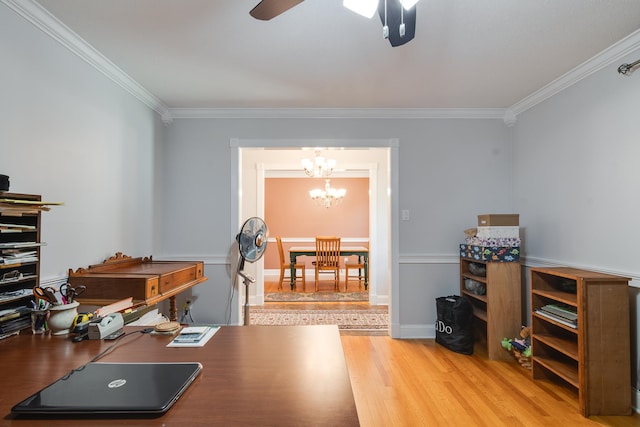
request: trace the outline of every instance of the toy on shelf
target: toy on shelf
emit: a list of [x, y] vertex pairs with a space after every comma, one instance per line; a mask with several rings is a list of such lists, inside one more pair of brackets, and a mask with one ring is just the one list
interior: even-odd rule
[[527, 369], [531, 369], [531, 352], [530, 339], [531, 327], [522, 326], [519, 338], [515, 338], [511, 339], [507, 338], [503, 338], [502, 345], [504, 348], [512, 353], [521, 366]]

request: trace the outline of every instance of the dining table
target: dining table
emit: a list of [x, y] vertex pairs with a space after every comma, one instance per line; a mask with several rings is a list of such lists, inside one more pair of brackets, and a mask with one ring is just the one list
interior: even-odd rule
[[[354, 255], [358, 256], [358, 263], [363, 263], [364, 267], [364, 279], [365, 291], [368, 287], [369, 271], [369, 248], [362, 246], [340, 246], [340, 257], [344, 257]], [[290, 258], [291, 280], [290, 284], [291, 286], [291, 290], [294, 290], [295, 284], [295, 266], [298, 256], [309, 256], [316, 257], [316, 246], [292, 246], [289, 250]]]

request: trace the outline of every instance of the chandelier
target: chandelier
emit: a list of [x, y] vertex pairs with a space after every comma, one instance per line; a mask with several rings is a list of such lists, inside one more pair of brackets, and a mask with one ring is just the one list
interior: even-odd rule
[[342, 188], [339, 189], [330, 187], [330, 179], [325, 179], [325, 185], [324, 189], [314, 189], [309, 191], [310, 196], [317, 204], [326, 208], [340, 204], [343, 200], [346, 194], [346, 189]]
[[320, 150], [315, 150], [315, 158], [313, 159], [305, 158], [301, 161], [305, 174], [311, 177], [326, 177], [330, 175], [333, 171], [336, 165], [335, 159], [327, 159], [320, 155]]

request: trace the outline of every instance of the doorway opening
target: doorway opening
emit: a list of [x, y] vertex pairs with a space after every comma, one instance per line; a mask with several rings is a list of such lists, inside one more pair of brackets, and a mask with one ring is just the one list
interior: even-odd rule
[[[369, 233], [370, 253], [370, 265], [375, 265], [371, 272], [369, 290], [371, 305], [388, 305], [391, 335], [394, 336], [394, 325], [399, 324], [394, 319], [397, 301], [398, 263], [397, 176], [398, 140], [347, 140], [333, 141], [304, 140], [292, 141], [270, 140], [247, 140], [233, 139], [231, 143], [232, 191], [232, 230], [245, 218], [252, 216], [264, 217], [264, 184], [267, 176], [304, 176], [301, 166], [301, 158], [310, 156], [308, 151], [320, 146], [322, 150], [331, 150], [331, 157], [336, 158], [340, 171], [335, 172], [347, 176], [357, 174], [368, 176], [370, 181], [370, 229]], [[255, 264], [253, 273], [257, 280], [250, 292], [250, 305], [264, 305], [265, 284], [264, 261]], [[270, 242], [275, 248], [275, 236], [270, 236]], [[245, 301], [238, 301], [241, 306]]]

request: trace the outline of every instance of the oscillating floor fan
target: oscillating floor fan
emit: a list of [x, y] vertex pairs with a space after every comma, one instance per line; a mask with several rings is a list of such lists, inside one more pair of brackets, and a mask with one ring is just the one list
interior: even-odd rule
[[268, 231], [266, 223], [260, 217], [251, 217], [245, 221], [236, 237], [241, 258], [238, 264], [237, 274], [244, 278], [245, 292], [244, 319], [244, 325], [250, 325], [249, 306], [249, 285], [256, 282], [254, 278], [244, 271], [245, 261], [253, 263], [259, 260], [263, 255], [267, 247]]

